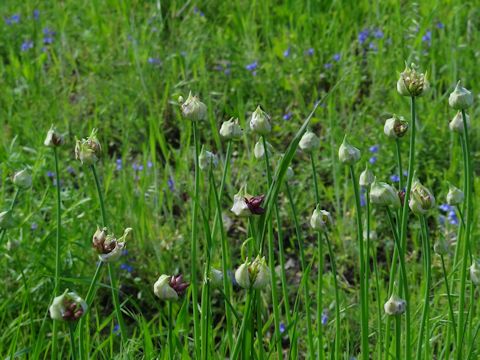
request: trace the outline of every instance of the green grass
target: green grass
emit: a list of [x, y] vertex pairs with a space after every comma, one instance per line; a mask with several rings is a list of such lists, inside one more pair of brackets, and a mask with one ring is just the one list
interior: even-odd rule
[[[448, 105], [448, 96], [458, 80], [475, 94], [474, 106], [467, 110], [472, 123], [469, 133], [474, 176], [478, 167], [478, 78], [479, 10], [474, 1], [428, 1], [398, 5], [398, 1], [239, 1], [171, 2], [128, 0], [59, 1], [5, 0], [0, 5], [0, 212], [10, 208], [16, 190], [11, 180], [14, 172], [29, 166], [33, 177], [33, 188], [19, 192], [13, 211], [18, 226], [5, 232], [0, 247], [0, 330], [0, 357], [51, 358], [53, 323], [47, 314], [55, 288], [57, 201], [54, 153], [42, 144], [52, 123], [65, 135], [66, 144], [58, 149], [62, 203], [59, 292], [69, 288], [85, 298], [98, 261], [91, 244], [93, 234], [102, 221], [97, 192], [90, 168], [74, 159], [75, 138], [85, 138], [96, 127], [104, 152], [97, 166], [110, 229], [120, 235], [127, 226], [134, 230], [127, 242], [128, 254], [113, 264], [127, 335], [124, 342], [114, 329], [117, 322], [108, 273], [102, 270], [84, 332], [76, 332], [76, 340], [93, 359], [168, 358], [168, 304], [154, 296], [153, 284], [161, 274], [184, 274], [188, 282], [191, 277], [192, 204], [195, 193], [193, 132], [191, 122], [182, 118], [177, 98], [197, 93], [208, 108], [208, 120], [197, 123], [199, 145], [220, 155], [220, 165], [212, 171], [216, 186], [221, 183], [228, 144], [218, 134], [221, 122], [237, 116], [246, 132], [240, 141], [232, 143], [232, 160], [226, 174], [223, 192], [214, 193], [208, 171], [199, 172], [199, 205], [196, 224], [198, 305], [200, 310], [208, 245], [211, 240], [211, 267], [222, 270], [222, 243], [226, 241], [230, 258], [226, 263], [234, 271], [242, 262], [241, 247], [250, 236], [258, 241], [265, 234], [263, 253], [270, 261], [266, 245], [273, 242], [276, 266], [280, 265], [276, 204], [285, 256], [286, 289], [282, 289], [280, 269], [277, 273], [278, 316], [287, 329], [280, 339], [284, 354], [304, 358], [309, 354], [304, 284], [310, 292], [310, 310], [315, 348], [317, 344], [318, 237], [308, 224], [316, 203], [309, 155], [295, 149], [296, 135], [317, 101], [323, 98], [308, 125], [321, 139], [320, 149], [314, 153], [320, 204], [332, 214], [335, 223], [329, 234], [337, 268], [341, 319], [340, 359], [360, 358], [362, 325], [367, 331], [371, 359], [395, 358], [395, 321], [390, 321], [391, 357], [380, 345], [379, 334], [385, 335], [387, 322], [382, 306], [389, 296], [389, 276], [395, 243], [385, 209], [371, 206], [370, 254], [376, 254], [377, 275], [371, 262], [367, 308], [369, 324], [361, 324], [359, 265], [355, 200], [348, 167], [338, 163], [337, 152], [344, 136], [363, 153], [354, 170], [358, 176], [373, 155], [378, 159], [370, 167], [379, 180], [391, 183], [390, 176], [398, 173], [396, 145], [383, 135], [383, 121], [394, 112], [411, 121], [409, 99], [397, 95], [396, 82], [406, 60], [427, 71], [433, 88], [427, 96], [417, 99], [416, 174], [435, 195], [438, 205], [444, 204], [449, 182], [464, 190], [464, 167], [461, 140], [447, 128], [455, 113]], [[211, 286], [209, 302], [203, 303], [208, 313], [207, 341], [196, 338], [196, 343], [210, 346], [197, 352], [221, 359], [232, 353], [245, 314], [250, 314], [239, 352], [245, 357], [252, 347], [259, 356], [276, 358], [275, 323], [270, 289], [251, 294], [252, 311], [245, 308], [248, 291], [232, 286], [227, 306], [223, 291]], [[432, 252], [430, 305], [425, 333], [430, 353], [443, 360], [457, 355], [441, 258]], [[416, 355], [426, 283], [424, 267], [421, 219], [409, 216], [405, 259], [410, 299], [412, 356]], [[173, 344], [177, 358], [194, 358], [194, 335], [191, 285], [183, 299], [173, 303]], [[325, 255], [322, 279], [322, 306], [329, 317], [321, 328], [326, 360], [335, 352], [335, 291], [330, 257]], [[260, 137], [249, 132], [249, 116], [259, 104], [272, 118], [273, 132], [266, 137], [276, 150], [269, 156], [273, 185], [269, 188], [264, 159], [254, 159], [253, 148]], [[466, 326], [463, 341], [463, 359], [478, 357], [479, 293], [467, 276], [464, 297]], [[234, 196], [245, 182], [252, 195], [267, 194], [267, 215], [254, 219], [251, 224], [229, 212]], [[443, 211], [436, 208], [427, 215], [430, 244], [465, 233], [456, 225], [439, 221]], [[454, 316], [458, 319], [461, 263], [454, 268], [454, 252], [462, 260], [464, 245], [443, 257], [452, 295]], [[58, 322], [58, 359], [71, 357], [68, 323]], [[285, 184], [274, 180], [287, 169], [278, 164], [291, 143], [290, 152], [283, 158], [291, 161], [295, 176], [288, 184], [297, 225]], [[478, 225], [471, 222], [471, 253], [465, 261], [479, 257]], [[399, 142], [403, 169], [408, 169], [409, 134]], [[216, 228], [222, 222], [214, 222], [217, 196], [224, 214], [225, 233]], [[401, 347], [405, 354], [405, 316], [401, 317]], [[304, 242], [305, 264], [300, 260], [299, 240]], [[366, 28], [370, 32], [363, 45], [358, 38]], [[230, 309], [232, 326], [227, 330], [226, 309]], [[290, 307], [292, 324], [288, 325], [285, 309]], [[245, 66], [257, 62], [256, 74]], [[379, 144], [378, 154], [370, 153], [370, 147]], [[474, 190], [473, 207], [480, 198]], [[263, 348], [256, 342], [261, 331]], [[473, 189], [478, 189], [478, 182], [473, 175]], [[52, 37], [52, 44], [44, 44], [44, 38]], [[43, 34], [46, 27], [56, 34]]]

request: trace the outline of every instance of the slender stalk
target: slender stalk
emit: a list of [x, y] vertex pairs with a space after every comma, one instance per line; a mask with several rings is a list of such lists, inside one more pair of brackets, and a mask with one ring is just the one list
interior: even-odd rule
[[259, 358], [260, 360], [264, 360], [265, 356], [264, 346], [263, 341], [263, 331], [262, 310], [262, 302], [261, 295], [260, 291], [257, 290], [255, 295], [256, 299], [257, 311], [257, 320], [256, 318], [257, 324], [257, 338], [259, 354]]
[[355, 196], [355, 200], [357, 221], [357, 234], [359, 250], [360, 278], [360, 296], [361, 318], [361, 350], [363, 360], [369, 360], [368, 329], [368, 314], [367, 307], [368, 301], [365, 286], [365, 281], [364, 279], [366, 275], [365, 270], [365, 259], [363, 239], [363, 229], [360, 200], [360, 195], [358, 181], [355, 175], [354, 167], [350, 164], [350, 174]]
[[[126, 328], [121, 309], [121, 307], [118, 296], [118, 290], [116, 282], [116, 274], [112, 264], [108, 262], [107, 266], [110, 280], [111, 290], [112, 299], [118, 323], [120, 328], [120, 332], [122, 341], [125, 341], [127, 336]], [[92, 164], [91, 167], [95, 182], [99, 199], [101, 212], [102, 221], [102, 225], [106, 227], [108, 223], [107, 224], [107, 219], [104, 200], [98, 175], [94, 164]]]
[[[231, 283], [228, 274], [230, 255], [228, 251], [228, 240], [224, 228], [222, 216], [218, 216], [218, 228], [220, 229], [221, 241], [222, 263], [223, 282], [224, 294], [226, 299], [225, 304], [225, 311], [227, 331], [227, 338], [229, 349], [231, 352], [233, 348], [233, 321], [231, 309], [228, 303], [231, 302]], [[216, 208], [216, 213], [221, 214], [220, 194], [218, 194], [212, 172], [211, 174], [213, 185], [213, 191]], [[227, 165], [225, 165], [222, 178], [222, 183], [227, 170]], [[231, 150], [229, 152], [231, 142], [229, 142], [229, 146], [227, 150], [227, 161], [229, 157], [228, 154]], [[222, 190], [222, 184], [219, 189]], [[214, 238], [212, 233], [212, 235], [212, 241]]]
[[446, 289], [448, 302], [449, 306], [449, 310], [450, 322], [452, 323], [454, 336], [456, 337], [456, 323], [453, 309], [453, 305], [452, 298], [448, 281], [448, 277], [443, 254], [440, 254], [441, 261], [442, 265], [442, 270], [444, 278]]
[[69, 330], [71, 347], [72, 357], [74, 360], [78, 359], [77, 354], [75, 343], [75, 324], [71, 322], [69, 324]]
[[[423, 352], [422, 351], [422, 345], [424, 334], [425, 327], [429, 328], [428, 327], [429, 301], [431, 282], [431, 263], [430, 246], [428, 233], [428, 229], [425, 216], [421, 216], [421, 224], [423, 239], [423, 246], [424, 270], [426, 273], [426, 281], [423, 307], [419, 334], [418, 339], [416, 357], [417, 360], [421, 360]], [[428, 334], [425, 338], [425, 344], [426, 350], [428, 347]], [[429, 358], [427, 353], [424, 358]]]
[[[55, 165], [56, 181], [56, 190], [57, 212], [56, 216], [57, 224], [56, 234], [55, 251], [55, 263], [54, 286], [54, 296], [58, 296], [60, 281], [60, 273], [61, 269], [60, 260], [60, 252], [61, 230], [61, 195], [60, 182], [59, 167], [58, 154], [57, 147], [54, 146], [53, 149]], [[58, 352], [58, 321], [53, 320], [52, 349], [52, 359], [56, 359]]]
[[[298, 244], [300, 256], [300, 260], [303, 274], [307, 271], [308, 266], [305, 259], [304, 246], [303, 238], [302, 237], [296, 209], [288, 182], [286, 182], [287, 195], [291, 206], [295, 228]], [[311, 318], [310, 294], [309, 283], [307, 278], [303, 287], [304, 293], [306, 314], [307, 330], [307, 340], [309, 352], [309, 358], [313, 360], [315, 351], [314, 349], [313, 332]]]
[[[317, 359], [324, 359], [323, 342], [322, 313], [323, 311], [323, 278], [324, 258], [322, 242], [322, 237], [320, 231], [317, 234], [318, 268], [317, 279], [317, 340], [318, 348]], [[318, 183], [316, 173], [316, 167], [315, 162], [314, 155], [312, 152], [310, 155], [312, 175], [314, 186], [314, 192], [316, 204], [317, 206], [320, 202], [320, 199], [318, 187]]]
[[168, 301], [168, 341], [169, 355], [169, 359], [172, 360], [174, 359], [173, 335], [173, 318], [172, 301]]
[[[291, 315], [288, 292], [288, 284], [286, 276], [285, 267], [285, 258], [283, 242], [283, 234], [282, 230], [280, 213], [279, 208], [277, 202], [275, 202], [275, 213], [277, 225], [278, 241], [279, 258], [280, 266], [280, 275], [281, 279], [283, 300], [285, 309], [285, 313], [288, 326], [291, 326], [292, 318], [291, 320]], [[266, 140], [264, 136], [262, 136], [263, 145], [265, 150], [265, 165], [267, 169], [268, 186], [270, 187], [272, 180], [270, 169]]]
[[[274, 313], [275, 332], [275, 336], [277, 347], [277, 357], [280, 358], [282, 350], [280, 328], [280, 321], [279, 304], [276, 286], [275, 256], [274, 251], [274, 247], [273, 226], [272, 221], [269, 221], [268, 236], [268, 241], [269, 264], [271, 275], [272, 304]], [[265, 158], [265, 166], [267, 175], [268, 187], [270, 187], [272, 180], [269, 163], [268, 151], [265, 136], [262, 135], [262, 140], [264, 148]], [[282, 280], [285, 275], [284, 266], [281, 270], [282, 276]], [[279, 219], [277, 211], [277, 222], [280, 227]], [[288, 302], [288, 297], [283, 301]], [[275, 204], [276, 209], [278, 210], [277, 204]], [[279, 238], [279, 242], [284, 240]], [[260, 253], [263, 251], [260, 248]]]
[[395, 359], [398, 360], [402, 359], [401, 354], [401, 316], [399, 315], [395, 315], [395, 333], [396, 331], [395, 338], [396, 339], [395, 346], [396, 355]]
[[[408, 171], [407, 184], [402, 211], [400, 231], [400, 248], [404, 250], [400, 252], [401, 267], [405, 267], [406, 249], [406, 241], [409, 210], [408, 204], [412, 185], [415, 161], [415, 148], [416, 126], [416, 116], [415, 97], [411, 96], [411, 126], [410, 141], [409, 154]], [[402, 277], [402, 281], [406, 305], [406, 318], [405, 337], [406, 359], [412, 359], [410, 308], [411, 307], [408, 288], [408, 281], [405, 273]], [[406, 269], [402, 269], [402, 274], [404, 271]]]
[[[244, 341], [244, 336], [246, 324], [250, 316], [252, 297], [251, 291], [248, 291], [247, 296], [244, 313], [244, 316], [237, 336], [237, 340], [234, 347], [232, 354], [232, 360], [234, 360], [238, 359], [240, 350], [243, 345]], [[246, 354], [244, 358], [247, 358]]]
[[462, 116], [464, 128], [463, 137], [464, 135], [465, 150], [464, 161], [465, 167], [466, 187], [465, 191], [466, 195], [466, 203], [465, 224], [466, 224], [464, 238], [460, 280], [458, 327], [456, 342], [456, 359], [461, 360], [463, 356], [463, 344], [465, 320], [465, 311], [466, 279], [468, 254], [470, 247], [470, 240], [473, 218], [473, 208], [472, 197], [473, 185], [472, 181], [473, 175], [471, 165], [471, 157], [469, 135], [469, 130], [467, 124], [465, 111], [462, 109]]
[[199, 358], [200, 354], [199, 352], [201, 347], [199, 343], [200, 339], [199, 310], [198, 312], [198, 294], [197, 271], [197, 244], [198, 232], [197, 221], [198, 213], [199, 191], [199, 166], [198, 162], [199, 152], [199, 142], [197, 126], [194, 120], [192, 124], [195, 152], [195, 157], [194, 161], [195, 167], [195, 184], [192, 211], [192, 221], [191, 244], [191, 276], [193, 316], [194, 328], [194, 345], [196, 357]]
[[327, 233], [324, 233], [325, 238], [328, 248], [333, 277], [335, 298], [335, 343], [335, 359], [340, 360], [341, 332], [340, 303], [340, 299], [337, 278], [337, 271], [335, 259], [333, 249]]

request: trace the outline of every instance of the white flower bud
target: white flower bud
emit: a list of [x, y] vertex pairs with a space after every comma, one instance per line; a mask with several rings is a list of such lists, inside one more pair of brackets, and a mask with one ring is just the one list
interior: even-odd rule
[[215, 168], [218, 164], [218, 159], [217, 155], [209, 151], [205, 150], [203, 146], [201, 152], [199, 156], [199, 166], [201, 170], [205, 170], [210, 168], [210, 166], [214, 167]]
[[252, 131], [260, 135], [266, 135], [271, 132], [270, 116], [265, 112], [258, 106], [256, 110], [252, 113], [250, 121], [250, 127]]
[[412, 212], [416, 215], [422, 215], [426, 213], [435, 206], [435, 199], [433, 195], [429, 189], [424, 186], [417, 180], [414, 183], [412, 187], [410, 200], [409, 201], [409, 206]]
[[74, 292], [70, 292], [69, 293], [67, 289], [62, 295], [55, 297], [49, 309], [50, 316], [53, 320], [66, 321], [75, 321], [84, 315], [88, 308], [86, 302], [79, 296]]
[[480, 285], [480, 266], [479, 262], [474, 260], [471, 266], [470, 267], [470, 276], [472, 283], [476, 285]]
[[16, 222], [13, 216], [13, 214], [11, 210], [7, 210], [7, 211], [0, 212], [0, 228], [3, 229], [8, 229], [13, 228], [16, 226]]
[[392, 295], [388, 301], [384, 304], [384, 310], [386, 314], [392, 316], [399, 315], [404, 313], [406, 309], [406, 301], [400, 298], [396, 295]]
[[113, 234], [108, 234], [108, 230], [105, 226], [102, 230], [98, 228], [93, 236], [92, 242], [92, 246], [96, 249], [100, 261], [107, 263], [108, 262], [113, 262], [119, 259], [122, 254], [122, 252], [126, 245], [125, 239], [132, 230], [131, 228], [126, 228], [121, 238], [117, 239], [115, 237]]
[[235, 279], [237, 283], [240, 287], [248, 289], [249, 287], [250, 289], [250, 277], [248, 267], [248, 258], [247, 261], [239, 266], [235, 272]]
[[251, 287], [255, 289], [263, 289], [269, 284], [270, 280], [270, 273], [265, 260], [265, 257], [260, 258], [258, 256], [254, 261], [250, 261], [246, 260], [245, 263], [239, 266], [235, 273], [235, 279], [240, 287], [247, 289]]
[[450, 184], [448, 194], [447, 192], [446, 200], [448, 205], [455, 206], [461, 204], [464, 200], [464, 195], [463, 191], [462, 191], [456, 187]]
[[48, 131], [46, 137], [44, 141], [44, 145], [48, 147], [56, 147], [64, 144], [64, 139], [62, 135], [58, 133], [53, 125], [52, 125], [50, 129]]
[[19, 188], [20, 189], [25, 190], [31, 187], [32, 185], [32, 178], [28, 170], [29, 169], [23, 169], [23, 170], [16, 172], [13, 178], [13, 184]]
[[320, 145], [320, 140], [312, 131], [308, 130], [303, 134], [303, 135], [299, 143], [299, 146], [302, 151], [309, 153], [318, 149]]
[[238, 193], [234, 195], [234, 202], [232, 207], [231, 210], [234, 214], [240, 217], [247, 217], [251, 215], [253, 215], [252, 214], [245, 199], [246, 194], [245, 193], [244, 189], [242, 188]]
[[347, 141], [347, 137], [345, 136], [343, 141], [339, 149], [338, 153], [340, 162], [344, 163], [342, 164], [352, 165], [359, 161], [361, 155], [360, 150], [353, 146]]
[[368, 188], [375, 180], [375, 177], [372, 171], [368, 168], [368, 164], [367, 163], [365, 170], [360, 174], [359, 179], [359, 185], [364, 188]]
[[[449, 126], [450, 131], [455, 132], [461, 134], [463, 134], [464, 130], [463, 118], [462, 113], [461, 111], [458, 111], [454, 118], [450, 121]], [[470, 117], [467, 113], [466, 115], [465, 113], [466, 117], [467, 128], [470, 128]]]
[[[254, 149], [254, 155], [256, 159], [260, 159], [264, 157], [265, 155], [265, 151], [264, 147], [263, 142], [264, 141], [260, 140], [255, 144]], [[266, 142], [267, 146], [268, 156], [271, 157], [273, 150], [273, 146], [268, 142]]]
[[430, 87], [429, 83], [427, 79], [427, 74], [417, 72], [416, 68], [414, 64], [412, 64], [411, 67], [406, 66], [405, 70], [401, 73], [398, 81], [397, 82], [397, 90], [399, 94], [403, 96], [416, 97], [424, 95]]
[[408, 129], [409, 125], [407, 121], [405, 121], [403, 117], [394, 114], [393, 116], [385, 121], [384, 130], [384, 132], [387, 137], [396, 139], [397, 138], [403, 137], [406, 133]]
[[327, 230], [329, 226], [333, 225], [333, 221], [331, 215], [328, 211], [320, 209], [320, 204], [317, 204], [317, 205], [310, 219], [310, 224], [313, 230], [319, 231], [323, 231]]
[[89, 165], [96, 163], [99, 159], [102, 152], [102, 148], [100, 143], [97, 137], [97, 129], [93, 129], [89, 137], [85, 139], [79, 140], [76, 141], [75, 152], [76, 159], [81, 161], [82, 164]]
[[234, 119], [232, 118], [222, 123], [221, 127], [219, 132], [221, 137], [222, 137], [229, 140], [232, 139], [232, 140], [241, 138], [243, 134], [243, 130], [241, 128], [239, 124], [238, 119]]
[[171, 276], [163, 274], [162, 274], [159, 278], [154, 284], [154, 294], [159, 298], [162, 300], [176, 300], [178, 299], [178, 295], [174, 288], [170, 286], [170, 282]]
[[449, 99], [449, 104], [453, 109], [458, 110], [464, 110], [472, 106], [473, 102], [473, 97], [472, 93], [460, 85], [460, 80], [456, 86], [455, 90], [450, 94]]
[[401, 204], [400, 199], [396, 190], [390, 185], [384, 182], [379, 182], [375, 180], [371, 186], [370, 195], [370, 202], [375, 205], [382, 206], [391, 206], [394, 208], [400, 208]]
[[192, 94], [190, 91], [188, 98], [181, 104], [181, 108], [183, 116], [187, 119], [194, 121], [198, 121], [205, 120], [207, 116], [207, 108], [205, 104], [201, 102], [197, 96], [192, 96]]

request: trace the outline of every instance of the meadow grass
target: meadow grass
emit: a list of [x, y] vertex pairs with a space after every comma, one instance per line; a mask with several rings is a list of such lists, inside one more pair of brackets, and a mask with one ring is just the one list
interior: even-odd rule
[[[0, 286], [0, 354], [3, 358], [58, 359], [166, 358], [477, 359], [480, 355], [479, 291], [469, 277], [469, 266], [480, 257], [477, 222], [478, 94], [479, 8], [474, 1], [377, 2], [361, 1], [198, 1], [15, 1], [0, 2], [0, 212], [11, 209], [14, 223], [0, 226], [1, 279]], [[376, 177], [401, 191], [415, 186], [414, 174], [436, 197], [436, 206], [423, 216], [413, 215], [406, 202], [402, 210], [369, 203], [370, 188], [358, 187], [358, 177], [367, 164]], [[119, 237], [126, 228], [134, 229], [119, 260], [101, 266], [92, 245], [92, 235], [103, 225]], [[79, 322], [51, 321], [48, 306], [67, 289], [77, 292], [90, 306]], [[251, 260], [264, 255], [273, 287], [242, 289], [233, 276], [246, 257]], [[396, 83], [407, 62], [428, 73], [431, 89], [413, 102], [397, 93]], [[461, 123], [468, 113], [472, 125], [460, 135], [448, 129], [455, 112], [447, 102], [458, 80], [474, 94], [473, 106], [460, 113]], [[241, 218], [231, 212], [234, 196], [245, 183], [250, 195], [265, 195], [263, 215]], [[152, 286], [161, 274], [182, 275], [190, 285], [176, 302], [156, 298]], [[75, 159], [75, 140], [87, 137], [95, 127], [103, 150], [93, 168]], [[186, 99], [191, 90], [207, 107], [206, 119], [192, 123], [182, 115], [180, 95]], [[397, 141], [384, 136], [384, 122], [394, 114], [403, 115], [410, 125], [407, 134]], [[272, 132], [261, 136], [250, 131], [250, 118], [258, 105], [271, 116]], [[361, 151], [360, 161], [346, 167], [337, 157], [344, 136]], [[310, 218], [317, 204], [331, 214], [334, 225], [318, 233], [310, 227]], [[218, 132], [222, 123], [234, 116], [245, 131], [238, 141], [225, 141]], [[387, 317], [382, 306], [394, 294], [407, 301], [405, 314]], [[321, 139], [312, 154], [297, 148], [307, 127]], [[52, 123], [64, 137], [64, 144], [52, 150], [42, 144]], [[219, 165], [200, 169], [198, 158], [202, 147], [218, 155]], [[446, 204], [449, 183], [465, 192], [465, 201], [454, 207]], [[26, 167], [32, 176], [32, 187], [20, 188], [12, 176]], [[253, 154], [256, 142], [274, 149], [258, 159]], [[210, 269], [219, 269], [224, 276], [216, 283]]]

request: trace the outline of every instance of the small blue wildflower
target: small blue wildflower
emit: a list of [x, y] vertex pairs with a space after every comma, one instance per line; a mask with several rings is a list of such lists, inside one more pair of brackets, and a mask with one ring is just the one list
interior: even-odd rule
[[445, 27], [445, 26], [442, 22], [438, 21], [440, 22], [437, 22], [436, 27], [439, 29], [444, 29]]
[[20, 16], [19, 14], [16, 14], [12, 15], [10, 19], [12, 23], [19, 23], [20, 21]]
[[120, 266], [121, 269], [127, 271], [128, 273], [132, 273], [133, 271], [133, 267], [128, 264], [124, 263], [123, 262]]
[[34, 222], [34, 223], [31, 224], [31, 230], [34, 231], [38, 228], [38, 224]]
[[373, 153], [378, 153], [379, 149], [379, 145], [377, 144], [373, 145], [369, 148], [369, 150], [372, 154]]
[[123, 255], [121, 256], [127, 256], [129, 253], [128, 249], [123, 249], [121, 254]]
[[27, 40], [23, 42], [21, 46], [21, 51], [23, 52], [27, 51], [32, 48], [33, 48], [33, 41], [29, 40]]
[[205, 15], [200, 9], [199, 11], [199, 8], [195, 6], [194, 9], [194, 13], [200, 15], [202, 17], [206, 16]]
[[56, 32], [47, 27], [46, 26], [43, 30], [43, 34], [47, 36], [52, 36], [56, 34]]
[[309, 48], [309, 49], [305, 51], [305, 54], [311, 56], [315, 55], [314, 54], [314, 50], [313, 48]]
[[56, 177], [55, 176], [55, 173], [51, 171], [47, 171], [47, 177], [52, 178]]
[[377, 45], [373, 42], [370, 42], [369, 45], [369, 49], [373, 51], [374, 52], [376, 52], [378, 49]]
[[40, 16], [40, 11], [37, 9], [36, 8], [33, 12], [33, 16], [34, 20], [38, 20]]
[[224, 70], [224, 74], [226, 75], [230, 75], [231, 71], [232, 70], [228, 68]]
[[118, 336], [120, 335], [120, 328], [119, 324], [115, 324], [113, 329], [113, 333]]
[[362, 186], [360, 194], [360, 203], [361, 207], [364, 207], [366, 204], [366, 197], [365, 195], [366, 191]]
[[403, 172], [404, 177], [408, 177], [408, 172], [409, 171], [405, 170]]
[[286, 327], [284, 323], [282, 321], [279, 326], [279, 330], [282, 335], [286, 330]]
[[169, 189], [172, 193], [175, 189], [175, 185], [174, 180], [170, 177], [167, 182], [167, 184], [169, 188]]
[[214, 68], [215, 71], [223, 71], [224, 69], [225, 68], [221, 65], [215, 65]]
[[327, 325], [328, 321], [328, 312], [325, 308], [322, 313], [321, 320], [322, 325]]
[[382, 30], [378, 28], [373, 32], [373, 36], [378, 39], [380, 39], [384, 37], [384, 34]]
[[253, 62], [245, 66], [246, 70], [250, 71], [254, 71], [258, 66], [258, 62], [256, 61]]
[[182, 57], [186, 57], [187, 56], [187, 52], [185, 51], [181, 51], [180, 54]]
[[291, 119], [293, 115], [293, 113], [291, 112], [287, 112], [287, 113], [283, 115], [283, 120], [287, 121]]
[[445, 204], [441, 204], [439, 207], [440, 210], [446, 212], [452, 211], [454, 208], [448, 204], [444, 203]]
[[372, 156], [369, 160], [370, 165], [371, 164], [375, 164], [377, 162], [377, 158], [376, 156]]
[[364, 44], [367, 39], [369, 35], [369, 29], [366, 28], [359, 33], [358, 37], [358, 41], [360, 44]]
[[44, 37], [43, 42], [43, 43], [47, 45], [48, 44], [52, 44], [54, 42], [54, 38], [51, 36], [46, 36], [48, 37]]
[[161, 64], [161, 60], [157, 58], [151, 57], [150, 56], [147, 60], [148, 63], [152, 65], [159, 65]]
[[72, 175], [75, 175], [75, 171], [73, 167], [72, 166], [68, 166], [67, 168], [67, 172]]
[[390, 176], [390, 180], [393, 182], [398, 182], [400, 181], [400, 177], [398, 175], [394, 174]]
[[330, 63], [326, 63], [324, 66], [324, 68], [328, 70], [332, 68], [334, 66]]
[[143, 171], [144, 169], [144, 167], [141, 163], [139, 166], [138, 164], [137, 170], [139, 171]]
[[152, 161], [148, 161], [147, 163], [147, 167], [150, 168], [154, 167], [153, 166], [153, 165]]
[[290, 55], [290, 47], [289, 47], [283, 52], [283, 56], [285, 57], [289, 57]]
[[454, 225], [458, 225], [459, 222], [458, 219], [456, 212], [453, 210], [452, 210], [448, 212], [448, 217], [450, 224]]
[[337, 62], [340, 61], [341, 57], [341, 54], [339, 53], [335, 54], [334, 54], [332, 58], [333, 58], [333, 60]]
[[119, 157], [116, 161], [116, 170], [118, 171], [122, 169], [122, 159], [120, 158]]
[[422, 42], [427, 43], [428, 46], [430, 46], [431, 42], [431, 32], [432, 31], [428, 30], [427, 31], [422, 37]]
[[255, 76], [257, 75], [257, 71], [256, 70], [252, 72], [252, 75]]

